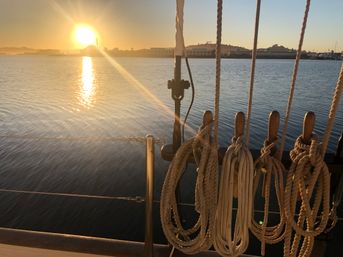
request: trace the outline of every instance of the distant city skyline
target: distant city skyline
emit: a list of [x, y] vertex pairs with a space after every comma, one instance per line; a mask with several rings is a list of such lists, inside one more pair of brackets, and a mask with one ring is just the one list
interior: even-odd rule
[[[28, 50], [34, 50], [41, 51], [50, 50], [59, 51], [62, 53], [75, 52], [79, 52], [88, 48], [98, 48], [99, 46], [91, 45], [83, 47], [73, 49], [69, 49], [47, 48], [39, 48], [29, 47], [24, 45], [20, 46], [2, 46], [0, 45], [0, 53], [6, 53], [1, 51], [8, 50], [21, 50], [19, 49]], [[101, 46], [102, 50], [113, 50], [128, 51], [135, 50], [133, 51], [142, 50], [165, 49], [165, 50], [169, 49], [173, 50], [175, 46], [171, 46], [163, 47], [159, 46], [140, 48], [136, 48], [124, 49], [117, 47], [105, 46]], [[195, 44], [185, 45], [186, 49], [197, 47], [195, 48], [211, 47], [215, 48], [215, 43], [211, 41], [204, 42], [199, 42]], [[298, 49], [275, 43], [272, 44], [272, 45], [264, 47], [257, 47], [258, 50], [268, 49], [277, 46], [286, 49], [295, 51]], [[252, 51], [252, 48], [240, 46], [241, 45], [234, 45], [226, 42], [222, 42], [222, 47], [230, 46], [236, 48], [244, 49]], [[317, 51], [318, 53], [323, 52], [332, 52], [334, 49], [329, 49], [325, 51]], [[308, 50], [303, 50], [301, 51], [310, 52], [314, 51]], [[335, 51], [338, 53], [343, 53], [343, 51]]]
[[[88, 24], [96, 30], [100, 45], [109, 48], [132, 49], [139, 49], [155, 47], [174, 47], [175, 25], [175, 0], [146, 0], [142, 1], [128, 0], [123, 1], [115, 0], [99, 0], [95, 1], [83, 0], [0, 0], [0, 47], [11, 46], [18, 47], [22, 46], [39, 49], [53, 49], [70, 50], [77, 49], [72, 40], [72, 34], [75, 24], [80, 23]], [[289, 48], [297, 48], [305, 1], [295, 0], [262, 0], [259, 40], [258, 48], [270, 47], [276, 42]], [[337, 0], [331, 0], [325, 1], [313, 0], [311, 7], [303, 49], [307, 51], [325, 52], [330, 50], [343, 51], [343, 16], [340, 12], [343, 8], [343, 1]], [[239, 46], [251, 49], [252, 45], [256, 0], [233, 0], [224, 2], [223, 23], [223, 43]], [[215, 40], [216, 26], [216, 1], [210, 0], [185, 0], [185, 17], [184, 30], [186, 46]]]

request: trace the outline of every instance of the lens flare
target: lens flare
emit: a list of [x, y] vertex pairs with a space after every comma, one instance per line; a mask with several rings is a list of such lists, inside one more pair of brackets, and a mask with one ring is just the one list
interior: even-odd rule
[[92, 45], [97, 45], [97, 36], [94, 30], [94, 29], [87, 25], [77, 25], [75, 29], [75, 39], [76, 43], [83, 47], [86, 47]]

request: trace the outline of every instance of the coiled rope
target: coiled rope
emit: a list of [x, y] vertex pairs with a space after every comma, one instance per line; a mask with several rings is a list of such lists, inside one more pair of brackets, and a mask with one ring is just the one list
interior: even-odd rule
[[[188, 254], [194, 254], [210, 248], [212, 244], [212, 234], [215, 212], [217, 193], [217, 180], [216, 176], [217, 170], [217, 149], [211, 141], [211, 124], [207, 125], [194, 137], [182, 144], [170, 165], [162, 188], [160, 208], [162, 228], [167, 239], [176, 249]], [[175, 192], [182, 175], [186, 168], [187, 163], [192, 153], [198, 167], [195, 194], [195, 208], [199, 215], [197, 222], [190, 229], [184, 229], [179, 215], [176, 196]]]
[[[264, 215], [262, 224], [258, 224], [252, 215], [251, 231], [261, 242], [261, 255], [265, 256], [265, 244], [275, 244], [284, 239], [285, 216], [284, 211], [284, 184], [283, 177], [286, 172], [286, 170], [282, 163], [274, 154], [278, 152], [276, 148], [277, 142], [277, 133], [279, 121], [279, 113], [275, 111], [271, 113], [269, 120], [269, 124], [268, 139], [265, 140], [259, 159], [256, 160], [255, 165], [254, 190], [254, 194], [255, 196], [258, 187], [261, 175], [263, 176], [262, 196], [264, 197]], [[274, 179], [274, 185], [278, 206], [280, 218], [278, 224], [273, 226], [268, 227], [269, 207], [272, 176]]]
[[[302, 136], [298, 137], [295, 143], [294, 149], [291, 151], [290, 156], [292, 160], [292, 164], [288, 173], [285, 194], [285, 214], [287, 219], [287, 223], [285, 235], [284, 252], [284, 257], [293, 256], [309, 256], [312, 250], [314, 242], [314, 237], [323, 232], [326, 227], [329, 215], [330, 205], [330, 176], [328, 168], [321, 155], [320, 150], [317, 144], [317, 136], [312, 134], [310, 145], [305, 144]], [[294, 219], [296, 210], [297, 200], [300, 195], [301, 203], [300, 211], [296, 221]], [[319, 224], [316, 220], [321, 205], [322, 211]], [[298, 252], [299, 245], [301, 240], [302, 235], [304, 238], [299, 253]], [[292, 228], [295, 232], [293, 242], [291, 245], [292, 232]]]
[[[333, 97], [327, 125], [323, 139], [323, 143], [320, 148], [317, 144], [318, 139], [316, 135], [312, 135], [310, 145], [305, 145], [301, 136], [296, 141], [295, 146], [291, 153], [292, 164], [288, 174], [285, 195], [285, 212], [287, 220], [284, 249], [284, 256], [297, 256], [300, 241], [302, 236], [304, 237], [300, 251], [298, 256], [309, 256], [313, 248], [314, 238], [325, 230], [330, 216], [334, 218], [336, 209], [334, 204], [330, 212], [330, 174], [324, 161], [324, 157], [335, 118], [343, 88], [343, 63], [341, 69]], [[296, 208], [296, 203], [298, 196], [298, 191], [301, 199], [301, 205], [297, 222], [294, 221], [294, 215]], [[321, 205], [322, 209], [320, 221], [319, 224], [316, 219]], [[312, 193], [316, 189], [312, 207], [310, 205]], [[296, 232], [291, 246], [292, 228]], [[303, 226], [306, 220], [306, 227]]]
[[[270, 137], [265, 141], [264, 146], [261, 150], [261, 156], [256, 162], [255, 167], [260, 166], [260, 168], [255, 168], [254, 187], [254, 199], [262, 172], [263, 173], [264, 181], [262, 194], [264, 197], [264, 215], [263, 222], [260, 226], [254, 219], [252, 214], [252, 220], [251, 231], [261, 242], [261, 255], [265, 256], [265, 243], [274, 244], [280, 241], [284, 238], [284, 230], [285, 220], [283, 208], [283, 192], [284, 188], [283, 181], [283, 174], [286, 170], [280, 160], [273, 156], [271, 152], [276, 147], [277, 134], [277, 127], [274, 135], [273, 136], [274, 142], [271, 142]], [[255, 21], [254, 40], [252, 55], [250, 83], [246, 130], [246, 144], [249, 145], [250, 135], [250, 123], [252, 104], [253, 93], [255, 72], [257, 49], [261, 0], [257, 0]], [[271, 181], [271, 176], [274, 176], [275, 190], [279, 207], [280, 215], [280, 221], [277, 225], [270, 227], [267, 226], [268, 222]], [[273, 113], [270, 117], [277, 115], [277, 126], [278, 128], [279, 120], [279, 114]], [[268, 128], [271, 128], [271, 123]]]
[[[249, 243], [249, 228], [251, 223], [251, 219], [253, 211], [253, 159], [249, 149], [245, 144], [242, 137], [243, 131], [243, 126], [240, 134], [237, 130], [231, 144], [228, 148], [225, 154], [223, 161], [220, 180], [219, 193], [214, 230], [214, 246], [217, 252], [223, 256], [239, 256], [245, 252]], [[234, 198], [237, 198], [237, 211], [234, 225], [232, 222], [233, 216], [233, 206]], [[243, 113], [236, 114], [236, 129], [239, 118], [244, 123], [244, 117]]]
[[[215, 100], [214, 121], [212, 121], [212, 115], [208, 111], [204, 116], [204, 121], [211, 121], [203, 123], [203, 127], [197, 135], [184, 143], [176, 153], [169, 167], [162, 190], [160, 207], [162, 228], [168, 241], [177, 249], [188, 254], [194, 254], [210, 248], [213, 242], [213, 235], [212, 237], [214, 223], [217, 194], [218, 139], [219, 121], [219, 102], [220, 88], [221, 56], [222, 7], [222, 0], [218, 0], [217, 11], [217, 29], [216, 52], [216, 68], [215, 91]], [[192, 154], [195, 160], [197, 167], [197, 177], [195, 193], [195, 208], [199, 215], [198, 220], [194, 226], [189, 229], [184, 229], [178, 213], [177, 203], [175, 193], [179, 181]], [[212, 143], [211, 138], [212, 122], [214, 123], [214, 139]]]
[[[244, 118], [243, 113], [238, 113], [236, 117], [236, 129], [240, 125], [241, 132], [236, 130], [235, 137], [232, 138], [232, 143], [226, 151], [223, 161], [220, 182], [218, 203], [216, 213], [214, 246], [217, 252], [223, 256], [238, 256], [245, 252], [249, 243], [249, 231], [253, 210], [253, 158], [248, 148], [250, 133], [249, 129], [252, 105], [252, 101], [256, 60], [258, 33], [261, 0], [257, 0], [254, 39], [252, 57], [250, 83], [247, 118], [246, 135], [246, 144], [243, 142]], [[233, 230], [232, 217], [234, 196], [236, 197], [238, 204], [235, 222]], [[244, 190], [238, 190], [238, 188], [244, 188]], [[237, 124], [238, 120], [242, 125]], [[232, 238], [232, 231], [235, 232]], [[240, 116], [243, 120], [239, 121]]]

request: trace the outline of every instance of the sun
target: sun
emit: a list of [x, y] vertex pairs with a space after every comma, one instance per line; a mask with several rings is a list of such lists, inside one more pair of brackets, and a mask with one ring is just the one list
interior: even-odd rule
[[78, 45], [82, 47], [86, 47], [92, 45], [96, 46], [97, 44], [97, 37], [96, 33], [93, 28], [87, 25], [81, 24], [77, 25], [76, 25], [74, 34], [75, 40]]

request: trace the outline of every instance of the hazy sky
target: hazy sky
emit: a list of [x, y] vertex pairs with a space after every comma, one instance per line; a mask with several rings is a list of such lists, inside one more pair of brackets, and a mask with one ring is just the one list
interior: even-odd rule
[[[174, 43], [175, 0], [0, 0], [0, 46], [26, 46], [36, 48], [48, 48], [71, 49], [75, 47], [72, 42], [73, 23], [87, 23], [96, 29], [99, 35], [101, 45], [111, 48], [118, 47], [122, 49], [158, 47], [172, 47]], [[268, 47], [275, 43], [281, 44], [291, 48], [296, 48], [298, 43], [301, 23], [305, 4], [305, 0], [262, 0], [259, 42], [259, 47]], [[343, 0], [312, 0], [307, 32], [305, 36], [304, 49], [308, 50], [323, 51], [336, 48], [337, 51], [343, 51]], [[252, 43], [256, 0], [224, 0], [223, 23], [223, 43], [243, 46], [248, 48], [252, 48]], [[185, 0], [185, 39], [186, 45], [215, 41], [216, 25], [216, 0]]]

